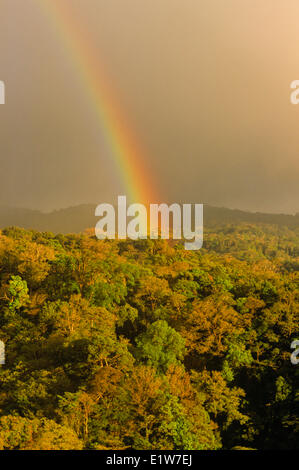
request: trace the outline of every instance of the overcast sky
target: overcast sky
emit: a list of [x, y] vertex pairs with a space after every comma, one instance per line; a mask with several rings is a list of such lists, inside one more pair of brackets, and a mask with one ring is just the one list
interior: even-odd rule
[[[148, 163], [165, 202], [195, 202], [257, 211], [299, 213], [299, 107], [290, 103], [290, 83], [299, 77], [299, 0], [58, 0], [69, 4], [69, 8], [81, 21], [83, 34], [87, 31], [118, 94], [119, 101], [148, 156]], [[40, 6], [43, 0], [0, 0], [0, 79], [6, 83], [6, 104], [0, 106], [0, 204], [49, 210], [89, 202], [95, 203], [110, 202], [124, 190], [100, 126], [94, 115], [67, 49]]]

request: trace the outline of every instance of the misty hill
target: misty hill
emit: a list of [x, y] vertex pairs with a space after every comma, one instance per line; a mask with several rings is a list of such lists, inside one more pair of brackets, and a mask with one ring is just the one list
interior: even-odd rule
[[[16, 226], [28, 229], [34, 229], [40, 231], [50, 231], [54, 233], [78, 233], [83, 231], [87, 228], [94, 227], [98, 219], [94, 214], [96, 205], [90, 204], [86, 204], [54, 211], [49, 213], [45, 213], [35, 210], [10, 207], [0, 206], [0, 228], [4, 228], [10, 226]], [[207, 227], [212, 227], [216, 225], [246, 223], [259, 223], [290, 227], [291, 228], [299, 227], [299, 212], [295, 215], [278, 214], [256, 213], [204, 205], [204, 225]]]

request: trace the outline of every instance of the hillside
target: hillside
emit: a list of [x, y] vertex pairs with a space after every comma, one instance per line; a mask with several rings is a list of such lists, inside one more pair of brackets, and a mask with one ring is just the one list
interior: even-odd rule
[[56, 235], [14, 228], [4, 229], [0, 235], [0, 340], [5, 343], [5, 364], [0, 367], [0, 449], [151, 449], [160, 450], [256, 448], [261, 449], [296, 449], [299, 442], [299, 424], [298, 367], [291, 363], [291, 342], [299, 337], [299, 229], [243, 224], [207, 230], [204, 249], [192, 252], [184, 250], [181, 245], [161, 240], [122, 241], [98, 240], [89, 234]]
[[[46, 213], [34, 210], [11, 207], [0, 206], [0, 228], [11, 226], [16, 226], [28, 229], [33, 229], [41, 231], [50, 231], [54, 233], [78, 233], [83, 231], [87, 228], [94, 227], [96, 223], [97, 219], [94, 214], [96, 205], [90, 204], [86, 204], [64, 209], [56, 210], [50, 213]], [[295, 215], [257, 213], [221, 208], [205, 205], [204, 210], [204, 227], [212, 227], [222, 224], [259, 223], [283, 226], [294, 228], [299, 227], [299, 214]]]

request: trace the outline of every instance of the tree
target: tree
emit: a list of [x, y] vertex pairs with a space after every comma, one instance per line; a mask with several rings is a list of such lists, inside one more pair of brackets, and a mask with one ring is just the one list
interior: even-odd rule
[[165, 373], [171, 364], [179, 364], [183, 359], [185, 351], [185, 343], [181, 335], [168, 325], [166, 321], [162, 320], [158, 320], [148, 327], [145, 333], [141, 334], [136, 340], [137, 349], [136, 350], [136, 354], [138, 358], [159, 371]]

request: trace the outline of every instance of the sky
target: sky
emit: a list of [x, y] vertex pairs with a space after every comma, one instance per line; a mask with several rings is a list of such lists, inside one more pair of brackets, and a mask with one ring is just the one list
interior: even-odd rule
[[[298, 0], [60, 0], [77, 19], [82, 37], [88, 37], [115, 92], [114, 96], [138, 139], [162, 202], [206, 203], [212, 205], [253, 211], [295, 213], [299, 211], [299, 107], [290, 103], [291, 82], [299, 78], [299, 5]], [[117, 195], [124, 194], [125, 189], [100, 123], [97, 119], [68, 48], [42, 4], [53, 0], [0, 0], [0, 78], [6, 85], [6, 104], [0, 106], [0, 204], [48, 211], [84, 203], [116, 202]]]

